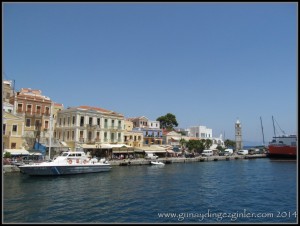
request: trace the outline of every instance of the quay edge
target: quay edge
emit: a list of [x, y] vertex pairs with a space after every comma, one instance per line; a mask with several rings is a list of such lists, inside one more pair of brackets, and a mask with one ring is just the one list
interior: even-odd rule
[[[170, 157], [166, 158], [160, 158], [157, 160], [166, 163], [164, 164], [180, 163], [201, 162], [211, 161], [226, 160], [235, 160], [246, 159], [267, 158], [266, 154], [258, 154], [254, 155], [246, 155], [220, 156], [201, 157], [189, 158], [174, 158]], [[112, 160], [108, 162], [113, 166], [129, 166], [146, 165], [150, 165], [151, 160], [141, 159], [126, 159], [122, 160]], [[9, 173], [20, 172], [20, 170], [17, 166], [11, 165], [3, 165], [3, 173]]]

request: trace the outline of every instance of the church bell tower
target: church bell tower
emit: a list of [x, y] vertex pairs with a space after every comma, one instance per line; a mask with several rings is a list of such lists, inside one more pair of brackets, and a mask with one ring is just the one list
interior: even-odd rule
[[239, 120], [237, 120], [235, 124], [235, 135], [236, 147], [236, 151], [238, 151], [243, 149], [242, 138], [242, 131], [241, 124]]

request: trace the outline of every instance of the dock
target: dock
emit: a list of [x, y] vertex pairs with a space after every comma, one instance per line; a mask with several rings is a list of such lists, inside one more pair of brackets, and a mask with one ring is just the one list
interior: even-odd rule
[[[201, 156], [193, 158], [178, 157], [174, 157], [160, 158], [157, 160], [166, 164], [181, 163], [203, 162], [214, 161], [230, 161], [247, 159], [266, 158], [266, 154], [256, 154], [254, 155], [243, 155], [221, 156], [215, 156], [203, 157]], [[114, 160], [110, 160], [109, 163], [113, 166], [129, 166], [146, 165], [150, 165], [152, 160], [142, 159], [144, 158], [141, 158], [137, 159], [132, 159]], [[3, 165], [3, 173], [7, 173], [20, 172], [20, 170], [17, 166], [13, 165]]]

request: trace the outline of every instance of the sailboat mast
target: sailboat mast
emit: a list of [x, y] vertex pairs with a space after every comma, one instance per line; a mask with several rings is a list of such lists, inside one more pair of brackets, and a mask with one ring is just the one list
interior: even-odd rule
[[52, 120], [53, 120], [52, 116], [53, 108], [53, 104], [51, 103], [50, 113], [49, 122], [50, 120], [49, 125], [50, 126], [49, 133], [49, 160], [51, 160], [51, 149], [52, 133]]
[[275, 127], [274, 122], [274, 117], [272, 115], [273, 127], [274, 133], [274, 137], [276, 137]]
[[260, 116], [261, 126], [263, 139], [263, 147], [265, 145], [264, 134], [262, 120], [262, 118]]

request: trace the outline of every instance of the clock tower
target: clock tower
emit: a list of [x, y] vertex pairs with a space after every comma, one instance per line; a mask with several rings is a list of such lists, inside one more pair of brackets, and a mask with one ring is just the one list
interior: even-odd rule
[[242, 131], [241, 124], [239, 120], [237, 120], [235, 124], [235, 134], [236, 148], [236, 152], [243, 149], [242, 138]]

